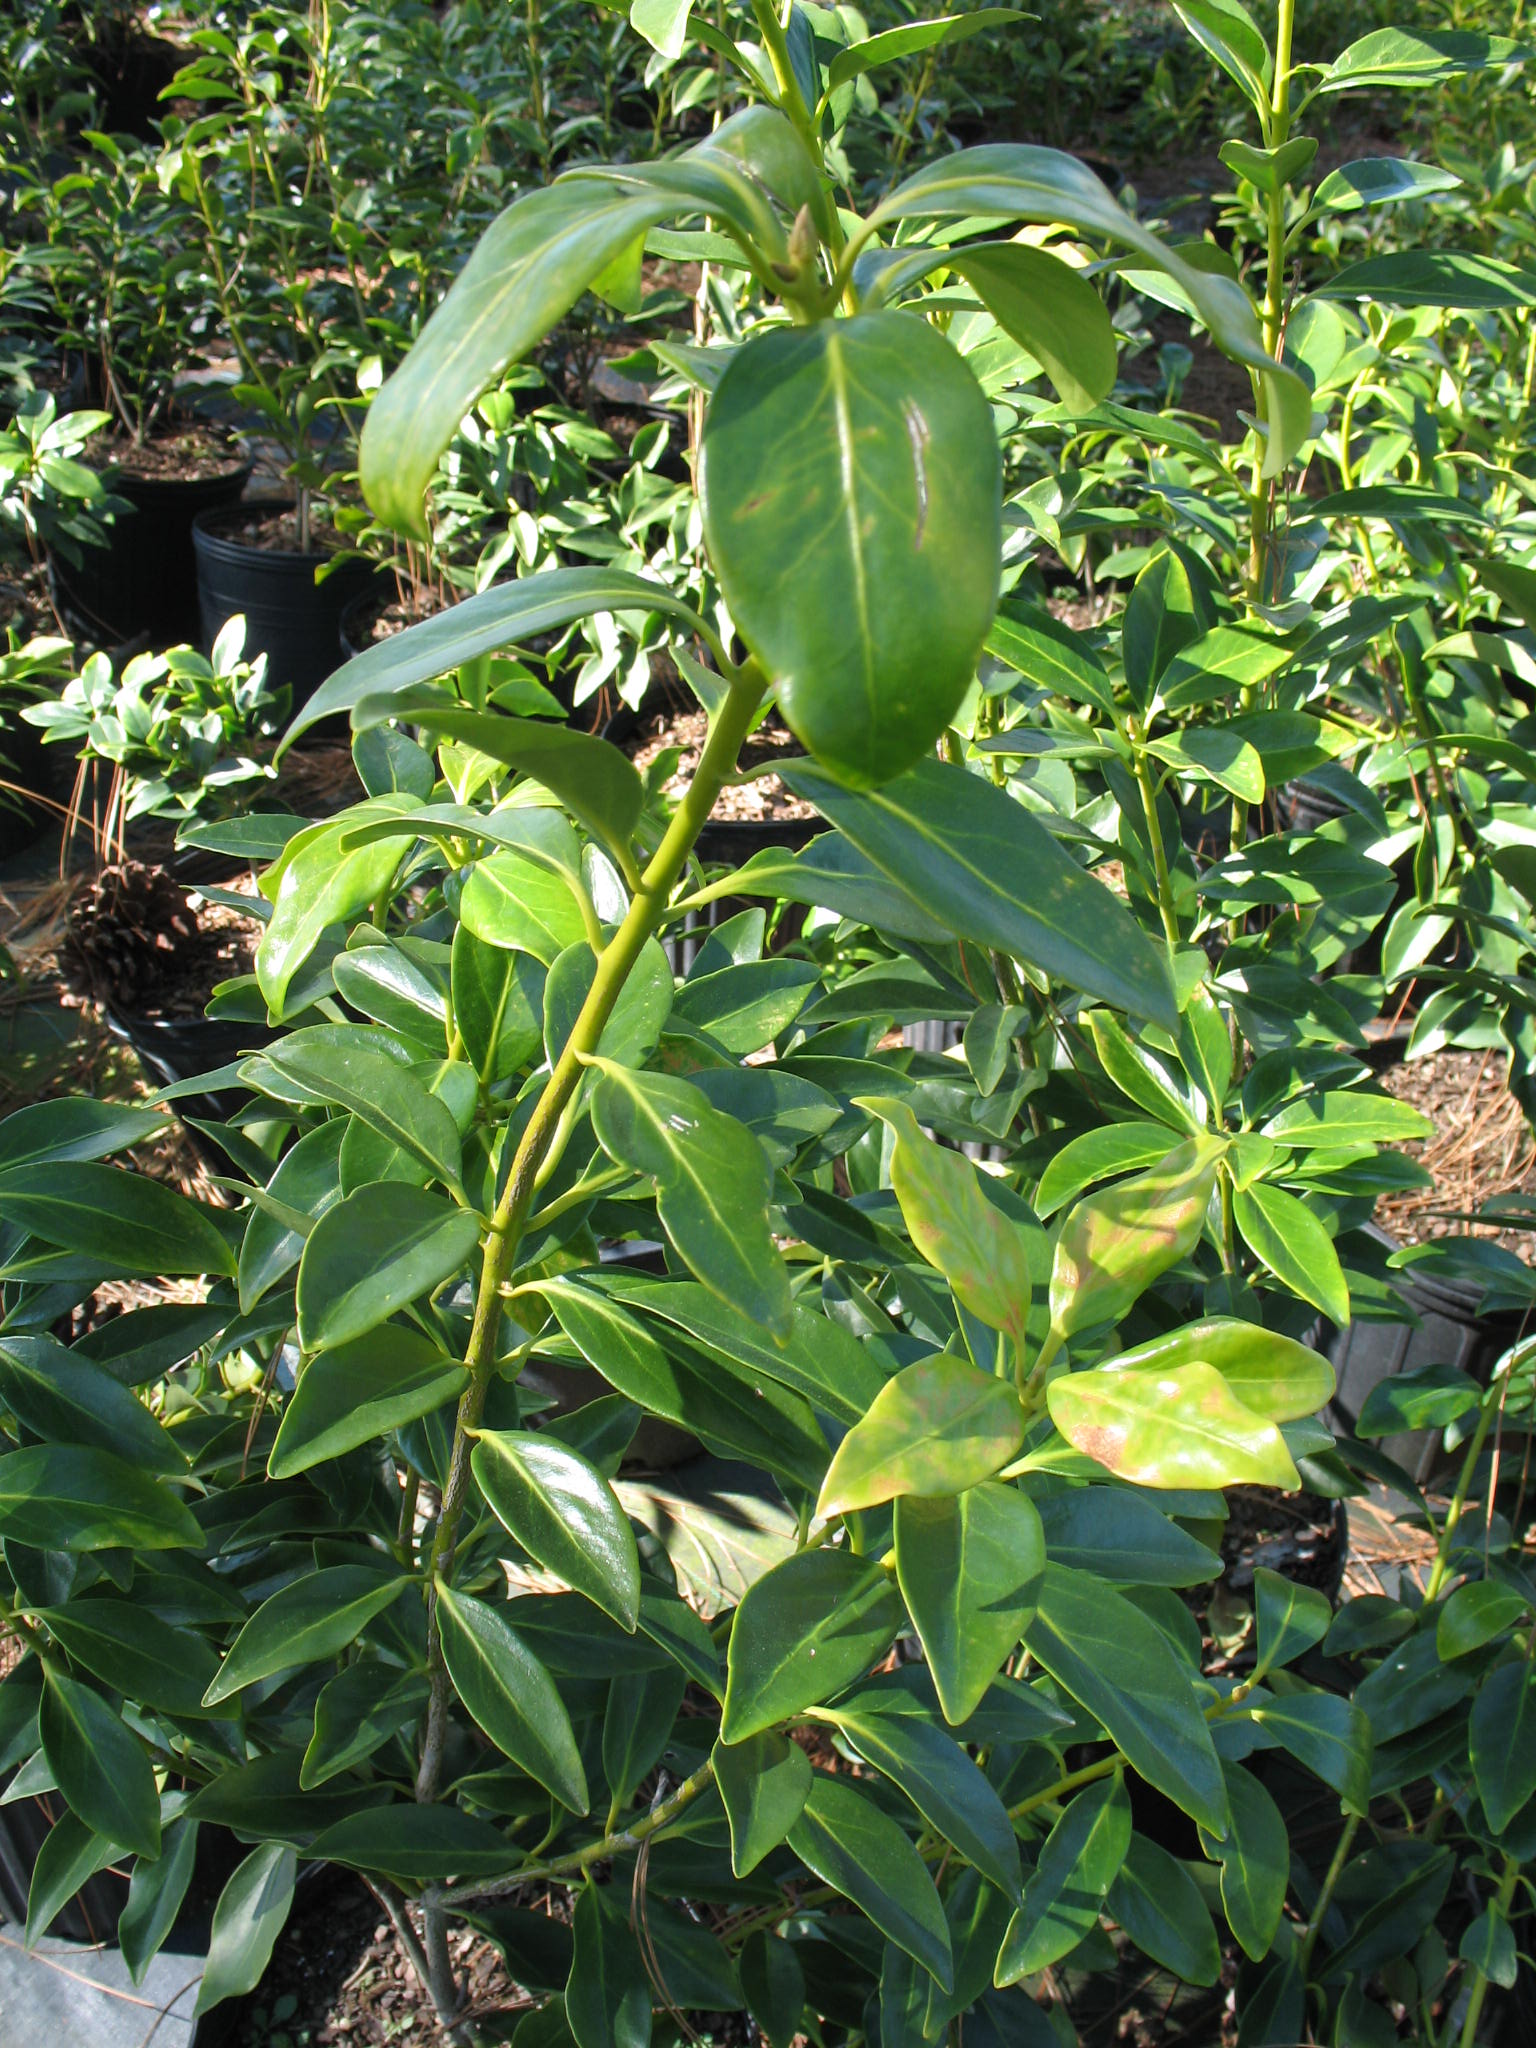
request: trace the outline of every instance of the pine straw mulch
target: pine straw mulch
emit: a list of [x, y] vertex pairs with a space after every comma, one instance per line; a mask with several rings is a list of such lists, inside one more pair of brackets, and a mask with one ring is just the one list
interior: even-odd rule
[[[712, 811], [712, 820], [734, 823], [776, 822], [814, 818], [814, 806], [791, 795], [775, 773], [754, 772], [804, 756], [803, 746], [772, 717], [750, 736], [741, 752], [741, 771], [752, 775], [752, 780], [726, 783]], [[631, 750], [631, 760], [643, 775], [666, 749], [677, 749], [679, 756], [662, 790], [673, 800], [680, 799], [698, 765], [707, 732], [707, 718], [701, 709], [683, 709], [655, 714], [644, 721], [638, 743]]]
[[1387, 1091], [1424, 1112], [1435, 1124], [1434, 1136], [1402, 1146], [1404, 1154], [1420, 1161], [1433, 1176], [1433, 1186], [1392, 1194], [1378, 1203], [1377, 1220], [1402, 1243], [1420, 1243], [1453, 1234], [1485, 1237], [1526, 1260], [1536, 1259], [1536, 1231], [1507, 1229], [1466, 1221], [1491, 1198], [1516, 1193], [1536, 1195], [1536, 1143], [1522, 1107], [1507, 1090], [1507, 1055], [1493, 1050], [1465, 1051], [1448, 1049], [1389, 1068], [1381, 1078]]

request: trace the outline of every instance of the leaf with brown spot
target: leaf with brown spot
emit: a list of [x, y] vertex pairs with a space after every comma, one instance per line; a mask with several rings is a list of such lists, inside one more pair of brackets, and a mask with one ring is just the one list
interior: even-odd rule
[[1057, 1242], [1050, 1284], [1051, 1327], [1060, 1338], [1093, 1324], [1118, 1321], [1152, 1281], [1190, 1252], [1199, 1241], [1225, 1141], [1200, 1134], [1175, 1147], [1156, 1167], [1099, 1191], [1075, 1205]]
[[1296, 1490], [1301, 1482], [1277, 1425], [1242, 1405], [1212, 1365], [1196, 1360], [1165, 1371], [1124, 1372], [1108, 1366], [1062, 1376], [1050, 1385], [1047, 1398], [1052, 1420], [1072, 1446], [1130, 1482], [1156, 1488], [1204, 1489], [1248, 1482]]
[[1025, 1433], [1025, 1415], [1013, 1383], [991, 1376], [958, 1356], [942, 1354], [908, 1367], [885, 1385], [862, 1420], [844, 1438], [827, 1473], [817, 1505], [818, 1517], [845, 1514], [905, 1495], [931, 1498], [956, 1494], [991, 1477], [1020, 1449]]

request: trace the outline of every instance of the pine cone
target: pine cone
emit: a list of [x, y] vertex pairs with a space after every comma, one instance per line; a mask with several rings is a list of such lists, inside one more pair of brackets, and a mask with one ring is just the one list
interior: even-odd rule
[[198, 944], [198, 925], [184, 890], [162, 869], [129, 860], [105, 868], [73, 898], [66, 914], [66, 934], [60, 953], [60, 971], [67, 985], [78, 996], [130, 1012], [144, 1010], [169, 972], [177, 950]]

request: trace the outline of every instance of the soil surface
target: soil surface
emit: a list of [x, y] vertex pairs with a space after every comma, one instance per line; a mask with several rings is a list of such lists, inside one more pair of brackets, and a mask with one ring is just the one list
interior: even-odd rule
[[1498, 1196], [1513, 1193], [1536, 1194], [1536, 1145], [1522, 1109], [1506, 1088], [1507, 1055], [1500, 1051], [1445, 1050], [1391, 1067], [1381, 1077], [1385, 1089], [1424, 1112], [1436, 1124], [1433, 1137], [1400, 1148], [1434, 1175], [1434, 1186], [1392, 1194], [1378, 1203], [1377, 1220], [1404, 1244], [1421, 1243], [1451, 1234], [1478, 1234], [1527, 1259], [1536, 1256], [1536, 1232], [1509, 1230], [1467, 1222], [1481, 1205]]
[[311, 509], [308, 548], [301, 547], [296, 509], [287, 504], [264, 505], [249, 502], [205, 522], [205, 527], [224, 539], [265, 551], [324, 555], [334, 552], [342, 543], [341, 538], [316, 507]]
[[127, 437], [117, 437], [96, 444], [102, 463], [132, 478], [157, 481], [200, 481], [234, 474], [247, 465], [238, 448], [219, 430], [200, 424], [177, 427], [137, 444]]
[[347, 617], [347, 635], [352, 645], [359, 648], [387, 639], [438, 613], [445, 606], [435, 593], [418, 591], [403, 595], [398, 592], [371, 596]]
[[[678, 749], [679, 759], [662, 787], [668, 798], [680, 799], [698, 765], [707, 733], [707, 721], [702, 709], [661, 711], [643, 719], [636, 740], [628, 749], [636, 767], [644, 773], [666, 749]], [[790, 794], [775, 773], [758, 774], [748, 781], [725, 785], [710, 815], [717, 821], [764, 823], [813, 818], [815, 808]], [[741, 769], [749, 774], [776, 762], [789, 762], [804, 756], [804, 748], [772, 715], [747, 740], [740, 758]]]

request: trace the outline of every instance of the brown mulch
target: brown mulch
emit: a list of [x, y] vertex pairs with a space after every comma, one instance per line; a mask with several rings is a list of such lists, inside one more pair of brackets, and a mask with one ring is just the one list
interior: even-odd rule
[[122, 435], [98, 444], [95, 452], [102, 466], [109, 466], [135, 479], [162, 481], [196, 481], [234, 474], [245, 466], [245, 459], [226, 435], [214, 428], [196, 424], [153, 435], [138, 445]]
[[[659, 712], [643, 722], [637, 742], [629, 749], [634, 764], [643, 774], [665, 749], [676, 748], [681, 756], [662, 788], [674, 801], [682, 796], [697, 769], [707, 733], [707, 721], [702, 709]], [[726, 784], [712, 811], [712, 819], [733, 822], [773, 822], [814, 817], [814, 807], [788, 793], [778, 775], [757, 773], [751, 781]], [[770, 716], [747, 740], [740, 757], [740, 770], [750, 773], [774, 762], [790, 762], [804, 755], [804, 749], [788, 730]]]
[[1506, 1087], [1507, 1055], [1501, 1052], [1446, 1049], [1386, 1070], [1382, 1085], [1397, 1098], [1413, 1105], [1434, 1121], [1434, 1136], [1402, 1146], [1405, 1155], [1419, 1160], [1434, 1177], [1434, 1186], [1390, 1195], [1378, 1203], [1377, 1220], [1403, 1243], [1421, 1243], [1452, 1234], [1475, 1234], [1527, 1259], [1536, 1257], [1536, 1232], [1470, 1224], [1463, 1220], [1491, 1198], [1512, 1193], [1536, 1194], [1536, 1144], [1523, 1111]]

